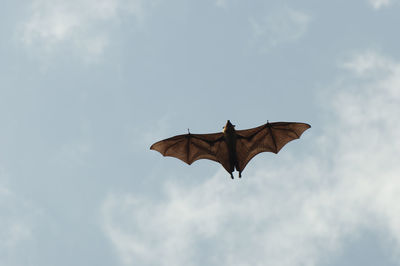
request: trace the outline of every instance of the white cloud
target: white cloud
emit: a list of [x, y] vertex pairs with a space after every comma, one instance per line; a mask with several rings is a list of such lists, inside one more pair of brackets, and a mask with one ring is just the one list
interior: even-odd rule
[[163, 199], [151, 199], [143, 196], [110, 194], [105, 200], [102, 209], [104, 232], [110, 239], [125, 265], [277, 265], [285, 266], [316, 265], [324, 258], [337, 255], [346, 237], [357, 237], [364, 228], [380, 235], [386, 233], [379, 239], [396, 240], [396, 245], [388, 245], [387, 249], [395, 253], [400, 242], [400, 166], [398, 162], [400, 145], [400, 63], [371, 52], [357, 54], [342, 65], [346, 73], [325, 99], [325, 103], [330, 107], [333, 119], [323, 125], [324, 135], [317, 138], [312, 129], [304, 134], [301, 141], [303, 145], [314, 145], [314, 150], [306, 155], [300, 151], [297, 158], [289, 152], [280, 153], [278, 157], [271, 155], [263, 161], [254, 159], [241, 180], [230, 180], [229, 175], [222, 170], [197, 186], [166, 182]]
[[298, 39], [305, 34], [310, 23], [311, 17], [305, 13], [297, 10], [291, 9], [287, 7], [273, 13], [272, 13], [261, 19], [251, 18], [249, 19], [253, 32], [253, 36], [255, 44], [260, 47], [261, 51], [265, 52], [282, 43], [294, 41]]
[[369, 4], [373, 6], [372, 7], [376, 9], [380, 9], [380, 8], [388, 6], [393, 3], [393, 0], [369, 0]]
[[349, 60], [342, 64], [343, 67], [348, 70], [355, 73], [359, 76], [371, 76], [371, 74], [377, 74], [380, 76], [386, 73], [390, 73], [391, 71], [396, 69], [396, 63], [388, 59], [383, 56], [378, 54], [373, 51], [367, 51], [362, 54], [358, 54], [354, 56], [351, 60]]
[[122, 15], [133, 15], [139, 21], [143, 20], [145, 13], [145, 7], [152, 4], [155, 1], [133, 0], [72, 0], [68, 1], [56, 0], [33, 0], [31, 8], [31, 16], [22, 24], [21, 37], [22, 41], [27, 45], [36, 45], [47, 50], [53, 50], [61, 45], [68, 47], [72, 47], [81, 51], [89, 57], [95, 57], [102, 54], [110, 42], [109, 30], [117, 23]]

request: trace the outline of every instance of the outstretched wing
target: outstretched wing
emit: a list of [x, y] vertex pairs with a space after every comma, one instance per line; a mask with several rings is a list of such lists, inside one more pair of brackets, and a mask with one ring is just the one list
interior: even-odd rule
[[189, 134], [179, 135], [155, 143], [149, 148], [159, 152], [164, 156], [168, 156], [177, 158], [190, 165], [195, 161], [201, 159], [207, 159], [215, 161], [221, 164], [228, 172], [232, 172], [233, 170], [229, 162], [229, 154], [223, 133], [205, 134]]
[[255, 128], [244, 130], [237, 130], [237, 140], [236, 144], [237, 162], [238, 171], [241, 172], [252, 158], [259, 153], [264, 152], [269, 152], [278, 153], [282, 148], [285, 145], [292, 140], [300, 138], [303, 132], [311, 127], [309, 124], [292, 122], [275, 122], [273, 123], [268, 123]]

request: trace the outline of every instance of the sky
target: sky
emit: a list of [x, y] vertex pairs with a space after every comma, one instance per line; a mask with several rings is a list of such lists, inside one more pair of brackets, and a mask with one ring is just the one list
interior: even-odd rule
[[[0, 266], [132, 265], [329, 266], [392, 266], [400, 264], [400, 139], [400, 38], [397, 27], [400, 22], [400, 0], [315, 1], [169, 0], [3, 0], [0, 18]], [[239, 179], [232, 180], [222, 166], [210, 160], [200, 160], [189, 166], [174, 158], [164, 157], [148, 148], [156, 141], [179, 134], [220, 132], [229, 118], [238, 129], [252, 128], [270, 121], [292, 121], [309, 123], [312, 127], [300, 139], [289, 143], [278, 154], [262, 153], [252, 159]]]

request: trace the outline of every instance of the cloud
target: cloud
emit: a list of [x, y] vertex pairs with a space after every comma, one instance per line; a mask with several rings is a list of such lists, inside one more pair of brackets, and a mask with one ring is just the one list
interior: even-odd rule
[[[13, 215], [4, 215], [5, 212], [10, 213], [8, 212], [13, 211], [6, 207], [7, 206], [7, 202], [14, 201], [14, 196], [9, 190], [4, 187], [0, 187], [0, 203], [2, 206], [2, 214], [3, 218], [1, 222], [1, 232], [2, 238], [1, 236], [2, 241], [1, 245], [4, 247], [13, 247], [17, 245], [19, 241], [30, 236], [30, 229], [21, 221], [9, 217]], [[4, 219], [6, 217], [9, 219]]]
[[126, 130], [128, 135], [130, 136], [132, 147], [137, 147], [143, 149], [148, 149], [154, 142], [156, 140], [164, 138], [167, 134], [174, 116], [170, 113], [165, 113], [157, 120], [151, 122], [151, 125], [147, 125], [141, 124], [142, 125], [132, 124], [127, 126]]
[[284, 43], [295, 41], [305, 34], [312, 18], [304, 12], [285, 7], [279, 11], [270, 14], [260, 19], [255, 18], [253, 17], [249, 19], [253, 33], [253, 41], [258, 47], [259, 45], [261, 51], [265, 52], [278, 45]]
[[226, 8], [227, 6], [227, 0], [216, 0], [215, 2], [216, 6], [223, 8]]
[[93, 140], [92, 133], [93, 129], [91, 123], [84, 119], [81, 122], [79, 136], [74, 138], [70, 138], [69, 140], [65, 140], [62, 144], [56, 145], [58, 146], [55, 153], [51, 156], [50, 162], [53, 164], [58, 165], [57, 167], [63, 166], [70, 167], [84, 166], [89, 162], [89, 158], [93, 151]]
[[367, 77], [374, 73], [380, 76], [385, 75], [385, 73], [390, 73], [396, 69], [396, 63], [380, 55], [373, 51], [366, 51], [365, 53], [359, 54], [354, 55], [352, 59], [347, 61], [342, 64], [342, 67], [358, 75], [358, 77]]
[[89, 57], [95, 57], [102, 54], [111, 41], [110, 34], [112, 27], [116, 25], [122, 15], [129, 15], [134, 16], [140, 23], [146, 15], [145, 9], [154, 2], [152, 1], [134, 0], [130, 1], [126, 0], [75, 0], [67, 1], [57, 0], [53, 1], [47, 0], [33, 0], [30, 9], [31, 14], [26, 21], [22, 24], [20, 34], [21, 39], [25, 45], [30, 46], [35, 45], [48, 51], [58, 48], [63, 45], [77, 49]]
[[381, 7], [386, 7], [393, 3], [393, 0], [369, 0], [369, 3], [373, 8], [378, 9], [383, 8]]
[[[39, 209], [28, 201], [20, 197], [2, 184], [0, 186], [0, 240], [1, 238], [0, 247], [0, 264], [5, 265], [13, 265], [17, 257], [22, 255], [16, 251], [22, 248], [29, 246], [29, 242], [34, 238], [34, 232], [36, 220], [40, 215]], [[25, 250], [26, 254], [27, 250]]]
[[389, 245], [385, 248], [395, 254], [400, 242], [400, 186], [398, 156], [400, 152], [400, 71], [400, 63], [376, 53], [369, 51], [354, 55], [341, 65], [344, 73], [326, 94], [324, 100], [331, 117], [324, 125], [312, 125], [316, 128], [321, 127], [324, 133], [318, 137], [311, 129], [302, 136], [301, 145], [314, 145], [310, 152], [281, 152], [278, 157], [267, 154], [268, 158], [263, 160], [254, 159], [241, 180], [230, 180], [228, 174], [222, 170], [212, 177], [197, 185], [165, 182], [163, 195], [156, 199], [143, 195], [119, 194], [111, 193], [102, 204], [103, 230], [118, 253], [124, 265], [277, 265], [287, 266], [317, 265], [324, 259], [337, 256], [348, 238], [357, 238], [365, 229], [373, 232]]

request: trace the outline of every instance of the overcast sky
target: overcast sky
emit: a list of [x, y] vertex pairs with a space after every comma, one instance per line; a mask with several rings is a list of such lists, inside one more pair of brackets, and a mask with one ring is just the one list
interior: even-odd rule
[[[392, 266], [400, 264], [400, 63], [400, 0], [317, 1], [213, 0], [198, 1], [180, 0], [2, 0], [0, 31], [0, 264], [10, 266], [164, 265], [289, 266]], [[219, 132], [229, 118], [238, 129], [251, 128], [270, 121], [293, 121], [310, 123], [312, 128], [283, 148], [279, 154], [265, 153], [258, 155], [247, 165], [242, 178], [232, 180], [222, 166], [212, 161], [202, 160], [189, 166], [174, 158], [165, 158], [148, 148], [153, 142], [178, 134]]]

